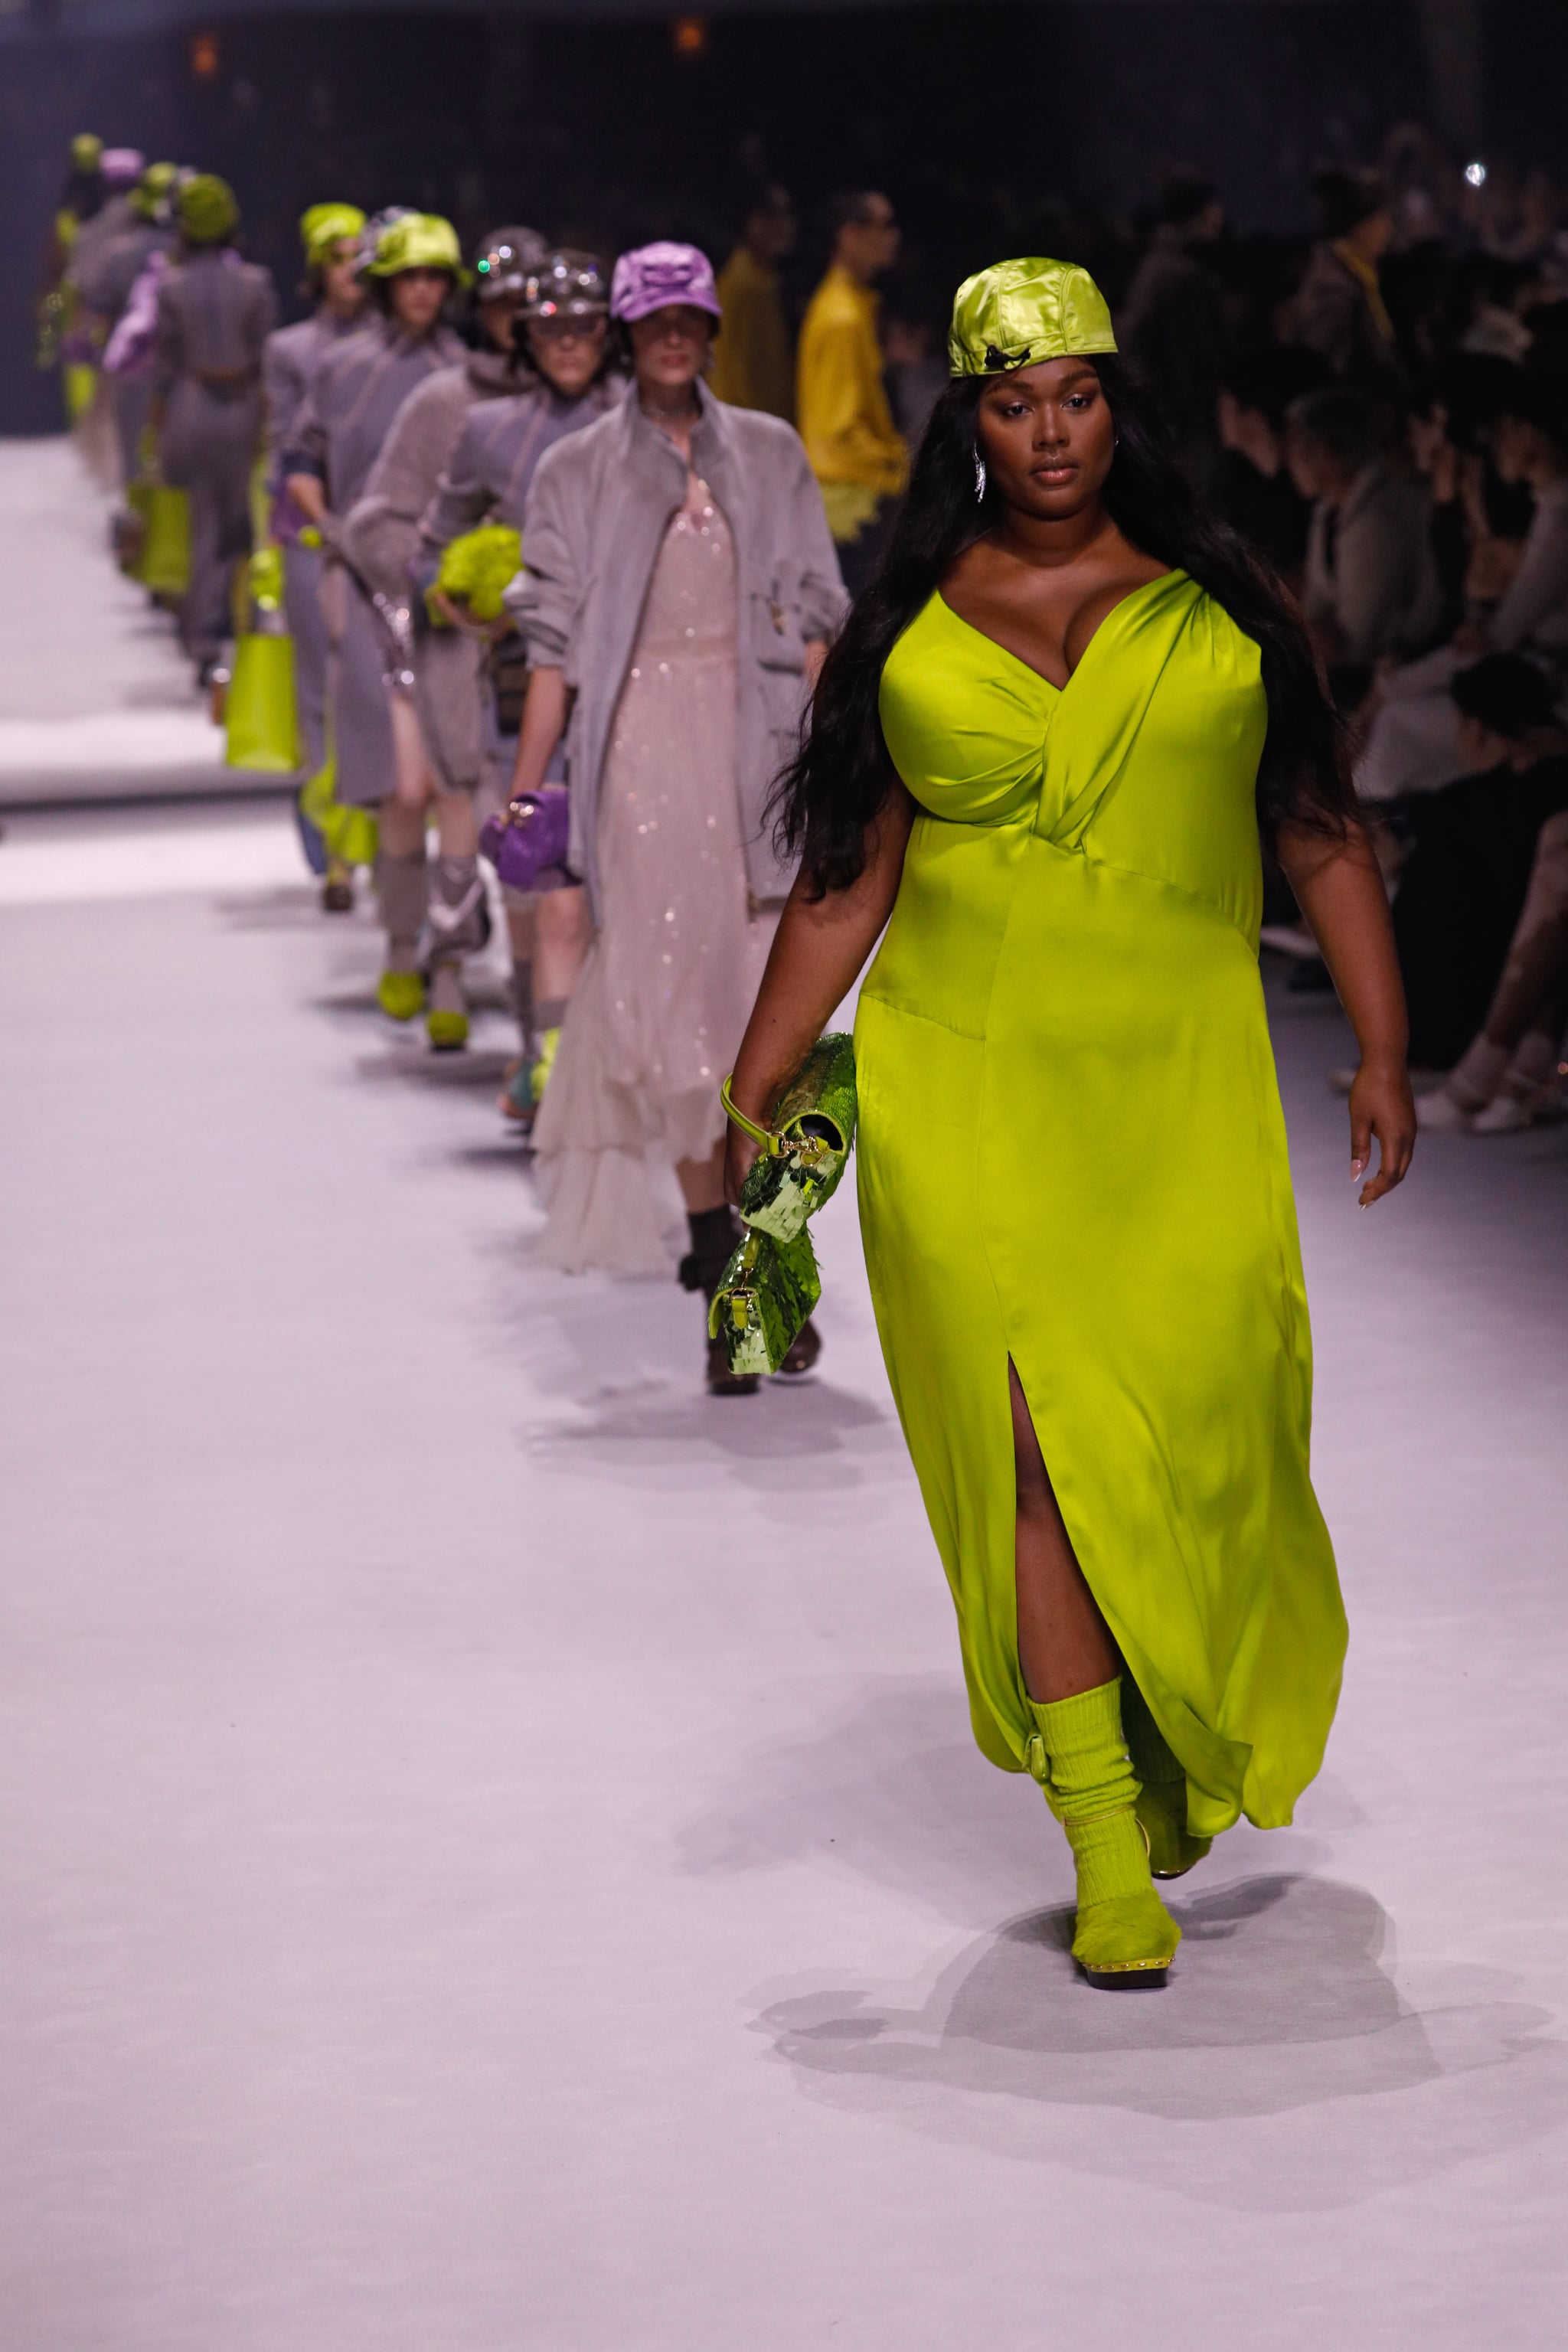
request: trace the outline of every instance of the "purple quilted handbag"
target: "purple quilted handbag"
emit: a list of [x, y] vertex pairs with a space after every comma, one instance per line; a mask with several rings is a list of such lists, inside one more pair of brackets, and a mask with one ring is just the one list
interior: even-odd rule
[[480, 832], [479, 849], [504, 885], [522, 892], [564, 887], [569, 877], [566, 866], [569, 841], [570, 793], [564, 785], [546, 785], [537, 792], [525, 793], [510, 802], [506, 810], [487, 819]]

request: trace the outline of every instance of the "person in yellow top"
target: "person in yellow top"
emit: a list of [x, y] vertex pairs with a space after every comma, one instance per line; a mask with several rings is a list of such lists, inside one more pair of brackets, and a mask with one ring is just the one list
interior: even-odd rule
[[906, 487], [910, 453], [894, 423], [884, 386], [873, 280], [894, 265], [899, 253], [900, 233], [890, 200], [878, 192], [863, 191], [839, 197], [832, 208], [834, 240], [831, 265], [807, 308], [801, 336], [797, 373], [797, 423], [820, 487], [846, 584], [855, 595], [868, 578], [890, 525], [893, 504]]
[[716, 398], [731, 405], [765, 412], [793, 423], [795, 412], [794, 370], [790, 331], [777, 265], [789, 255], [795, 241], [796, 221], [787, 191], [774, 184], [761, 191], [745, 218], [741, 238], [716, 281], [722, 318], [710, 376], [710, 387]]

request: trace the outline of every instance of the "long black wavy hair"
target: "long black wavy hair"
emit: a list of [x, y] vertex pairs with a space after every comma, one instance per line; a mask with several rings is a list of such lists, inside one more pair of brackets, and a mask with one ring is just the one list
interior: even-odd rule
[[[823, 665], [799, 753], [777, 779], [771, 805], [781, 848], [798, 860], [816, 896], [850, 886], [865, 868], [865, 835], [896, 777], [878, 717], [882, 668], [897, 638], [924, 605], [959, 553], [997, 520], [1001, 504], [994, 485], [975, 501], [975, 410], [988, 378], [958, 378], [939, 398], [914, 460], [909, 491], [879, 569], [857, 601]], [[1149, 394], [1126, 367], [1109, 356], [1093, 361], [1114, 419], [1119, 442], [1102, 497], [1110, 516], [1134, 548], [1191, 576], [1258, 646], [1269, 718], [1256, 787], [1259, 830], [1270, 852], [1285, 822], [1342, 838], [1356, 812], [1342, 730], [1300, 613], [1279, 581], [1230, 528], [1204, 510], [1172, 448]]]

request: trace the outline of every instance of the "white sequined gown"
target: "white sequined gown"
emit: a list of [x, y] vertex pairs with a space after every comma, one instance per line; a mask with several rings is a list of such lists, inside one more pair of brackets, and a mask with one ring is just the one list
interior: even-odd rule
[[672, 518], [651, 579], [603, 772], [599, 819], [602, 921], [565, 1021], [552, 1075], [535, 1129], [537, 1174], [550, 1215], [540, 1255], [562, 1269], [666, 1274], [672, 1268], [649, 1164], [704, 1159], [724, 1132], [718, 1087], [733, 1064], [765, 962], [776, 917], [751, 912], [735, 782], [737, 581], [731, 531], [703, 483], [690, 476], [686, 506]]

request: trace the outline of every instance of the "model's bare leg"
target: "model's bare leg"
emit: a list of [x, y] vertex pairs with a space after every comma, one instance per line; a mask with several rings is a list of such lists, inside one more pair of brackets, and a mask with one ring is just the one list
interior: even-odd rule
[[1054, 1494], [1016, 1370], [1009, 1360], [1009, 1388], [1014, 1437], [1016, 1496], [1016, 1569], [1019, 1654], [1028, 1696], [1042, 1703], [1070, 1697], [1110, 1682], [1122, 1671], [1119, 1654], [1078, 1563]]

